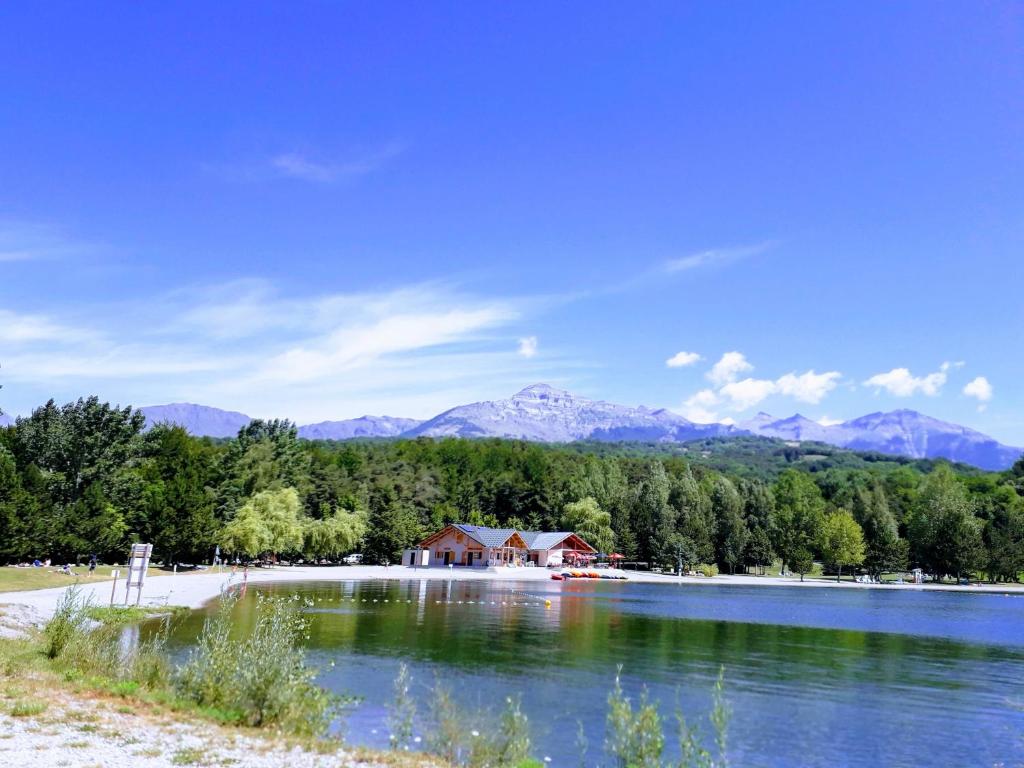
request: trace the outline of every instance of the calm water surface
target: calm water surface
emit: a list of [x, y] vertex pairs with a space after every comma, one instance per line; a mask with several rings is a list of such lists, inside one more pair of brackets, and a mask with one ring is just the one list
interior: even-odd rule
[[[252, 586], [238, 608], [240, 629], [254, 608], [256, 591], [312, 599], [309, 651], [312, 663], [323, 669], [319, 682], [334, 690], [363, 697], [344, 725], [349, 741], [372, 746], [387, 745], [386, 708], [400, 660], [409, 663], [422, 709], [426, 709], [429, 687], [440, 676], [469, 711], [499, 710], [507, 694], [518, 694], [530, 719], [538, 756], [550, 756], [552, 766], [580, 766], [576, 736], [581, 722], [591, 749], [586, 764], [597, 765], [604, 736], [605, 700], [618, 664], [623, 664], [623, 685], [632, 696], [646, 686], [669, 720], [676, 707], [705, 724], [711, 687], [721, 664], [726, 667], [726, 693], [734, 712], [729, 735], [735, 766], [1024, 766], [1024, 596], [938, 592], [582, 582], [316, 582]], [[175, 627], [171, 648], [183, 654], [201, 629], [203, 614], [197, 613]]]

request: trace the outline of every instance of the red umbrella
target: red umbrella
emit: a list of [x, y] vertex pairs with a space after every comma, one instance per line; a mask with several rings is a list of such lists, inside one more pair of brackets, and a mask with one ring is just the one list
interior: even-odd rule
[[609, 555], [609, 559], [625, 559], [625, 556], [621, 554], [615, 553], [613, 553]]

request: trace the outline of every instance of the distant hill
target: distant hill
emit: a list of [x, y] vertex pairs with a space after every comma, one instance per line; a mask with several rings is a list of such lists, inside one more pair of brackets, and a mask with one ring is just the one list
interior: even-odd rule
[[237, 436], [239, 430], [253, 420], [248, 416], [238, 412], [228, 411], [212, 407], [186, 403], [176, 403], [167, 405], [149, 406], [140, 408], [146, 418], [146, 429], [158, 423], [170, 423], [183, 427], [192, 435], [222, 438]]
[[16, 419], [5, 413], [0, 415], [0, 427], [4, 427], [13, 425]]
[[[860, 451], [919, 459], [941, 458], [990, 470], [1005, 470], [1024, 453], [1024, 449], [1004, 445], [980, 432], [905, 409], [884, 413], [874, 413], [838, 424], [824, 425], [798, 414], [780, 420], [764, 412], [738, 425], [694, 423], [668, 410], [619, 405], [583, 397], [543, 384], [534, 384], [506, 399], [456, 406], [426, 421], [384, 416], [371, 416], [299, 426], [299, 436], [307, 439], [340, 440], [367, 438], [461, 437], [466, 438], [498, 437], [549, 443], [569, 443], [578, 441], [677, 444], [698, 440], [752, 436], [768, 437], [797, 444], [818, 443]], [[195, 436], [232, 437], [251, 419], [244, 414], [189, 404], [143, 407], [149, 425], [162, 420], [182, 425]]]
[[328, 421], [300, 426], [297, 432], [301, 438], [313, 440], [344, 440], [365, 437], [396, 437], [422, 424], [420, 420], [385, 416], [381, 417], [367, 415], [358, 418], [336, 421]]

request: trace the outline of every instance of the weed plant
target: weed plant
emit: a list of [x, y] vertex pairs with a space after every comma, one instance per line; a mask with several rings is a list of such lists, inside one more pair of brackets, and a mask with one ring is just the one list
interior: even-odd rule
[[294, 734], [316, 736], [325, 732], [344, 701], [314, 684], [315, 672], [305, 663], [305, 653], [300, 644], [307, 632], [307, 621], [293, 600], [259, 595], [254, 625], [244, 638], [232, 637], [232, 611], [237, 601], [235, 596], [225, 596], [216, 615], [206, 621], [195, 649], [177, 672], [177, 687], [180, 694], [203, 708], [219, 710], [228, 719], [254, 727], [272, 725]]

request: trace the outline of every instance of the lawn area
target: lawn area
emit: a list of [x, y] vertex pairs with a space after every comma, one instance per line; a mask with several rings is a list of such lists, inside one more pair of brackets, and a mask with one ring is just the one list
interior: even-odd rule
[[[98, 566], [92, 578], [87, 576], [88, 570], [86, 566], [72, 568], [72, 577], [56, 572], [56, 568], [28, 568], [0, 567], [0, 593], [50, 588], [65, 586], [81, 581], [110, 581], [111, 565]], [[146, 576], [166, 575], [171, 572], [160, 568], [150, 567]], [[126, 566], [119, 566], [121, 580], [125, 578], [127, 571]]]

